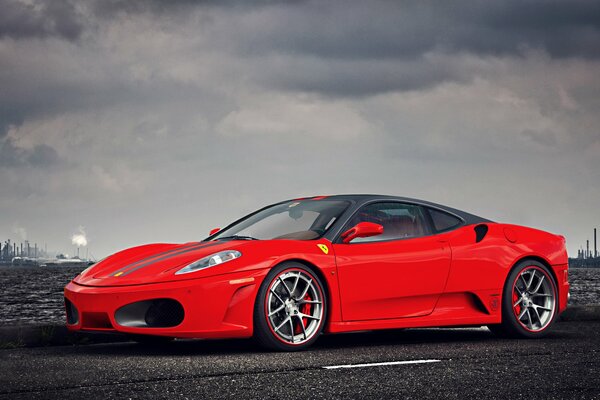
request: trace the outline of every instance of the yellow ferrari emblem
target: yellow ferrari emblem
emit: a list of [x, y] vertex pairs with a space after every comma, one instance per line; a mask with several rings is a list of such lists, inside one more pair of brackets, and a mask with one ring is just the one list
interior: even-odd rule
[[116, 277], [117, 277], [123, 274], [123, 271], [117, 273], [113, 276]]
[[322, 244], [317, 244], [318, 247], [322, 250], [324, 254], [328, 254], [329, 250], [327, 246], [328, 245]]

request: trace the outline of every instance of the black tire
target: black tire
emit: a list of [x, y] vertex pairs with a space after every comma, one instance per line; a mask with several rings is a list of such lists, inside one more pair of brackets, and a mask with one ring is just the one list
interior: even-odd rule
[[[540, 262], [532, 260], [524, 260], [515, 265], [508, 276], [503, 289], [502, 298], [502, 323], [497, 325], [489, 325], [488, 328], [495, 334], [501, 337], [539, 338], [547, 335], [558, 314], [558, 292], [556, 282], [550, 270]], [[548, 293], [552, 295], [552, 306], [545, 305], [541, 306], [535, 302], [540, 302], [537, 296], [543, 296], [542, 299], [547, 298], [546, 294], [530, 293], [531, 288], [525, 286], [531, 277], [533, 287], [540, 281]], [[532, 307], [515, 306], [515, 303], [527, 302]], [[525, 298], [521, 299], [516, 293], [525, 292]], [[517, 314], [523, 312], [527, 314], [523, 316], [525, 323]], [[540, 318], [539, 309], [542, 309], [542, 318]], [[524, 310], [528, 307], [532, 312]], [[545, 304], [549, 300], [542, 300]], [[527, 278], [522, 274], [527, 274]]]
[[[254, 339], [261, 347], [272, 350], [279, 351], [298, 351], [303, 350], [312, 345], [319, 337], [324, 327], [327, 316], [328, 305], [326, 292], [323, 283], [317, 274], [303, 264], [296, 262], [286, 262], [277, 266], [270, 271], [265, 278], [258, 292], [255, 303], [254, 314]], [[314, 282], [314, 291], [320, 293], [320, 313], [321, 317], [317, 324], [312, 327], [312, 332], [309, 339], [304, 332], [304, 341], [301, 343], [293, 343], [288, 341], [284, 341], [274, 330], [271, 325], [272, 321], [267, 315], [267, 295], [270, 291], [271, 286], [278, 280], [281, 275], [300, 272], [309, 278]], [[298, 322], [288, 314], [282, 314], [293, 321], [290, 330], [291, 334], [291, 338], [295, 337], [294, 330], [294, 321]], [[281, 312], [287, 312], [285, 309]], [[301, 317], [299, 321], [303, 321]]]

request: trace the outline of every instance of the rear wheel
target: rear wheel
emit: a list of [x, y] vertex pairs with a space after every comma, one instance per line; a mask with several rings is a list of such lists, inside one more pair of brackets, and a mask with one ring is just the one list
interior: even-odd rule
[[510, 273], [505, 284], [502, 301], [502, 324], [489, 326], [491, 331], [501, 336], [535, 338], [545, 336], [557, 317], [557, 291], [556, 284], [552, 275], [546, 266], [536, 261], [526, 260], [519, 263]]
[[275, 267], [267, 276], [261, 285], [256, 302], [254, 316], [255, 338], [261, 346], [274, 350], [295, 351], [304, 349], [312, 344], [318, 337], [323, 330], [327, 309], [327, 304], [322, 282], [309, 268], [302, 264], [293, 262], [288, 262]]

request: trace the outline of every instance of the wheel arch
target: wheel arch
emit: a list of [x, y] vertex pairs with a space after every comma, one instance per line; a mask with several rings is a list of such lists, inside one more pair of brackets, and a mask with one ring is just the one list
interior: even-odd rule
[[[315, 264], [311, 262], [304, 259], [296, 258], [291, 258], [293, 259], [288, 259], [277, 264], [279, 265], [285, 262], [296, 262], [302, 264], [311, 270], [320, 279], [324, 286], [325, 293], [327, 297], [327, 301], [329, 302], [331, 298], [331, 291], [330, 286], [323, 271]], [[329, 318], [329, 316], [326, 317]]]
[[[558, 302], [559, 296], [559, 287], [556, 273], [551, 264], [546, 258], [533, 254], [525, 254], [515, 260], [507, 271], [502, 290], [502, 301], [501, 324], [488, 325], [489, 329], [496, 334], [501, 336], [516, 337], [522, 337], [522, 333], [518, 333], [512, 328], [508, 328], [512, 325], [505, 319], [505, 310], [504, 308], [506, 304], [505, 297], [504, 297], [507, 290], [507, 285], [513, 284], [508, 280], [513, 271], [521, 264], [525, 262], [532, 261], [539, 263], [548, 270], [554, 282], [554, 287], [556, 291], [556, 297], [555, 301]], [[556, 303], [556, 310], [554, 320], [558, 314], [558, 303]], [[546, 331], [546, 329], [549, 325], [542, 330]], [[512, 304], [512, 301], [508, 303]]]
[[546, 267], [549, 271], [551, 275], [554, 280], [554, 285], [557, 292], [556, 294], [558, 300], [560, 293], [560, 289], [558, 284], [558, 280], [555, 272], [550, 263], [543, 257], [535, 255], [524, 255], [516, 260], [507, 270], [502, 288], [502, 296], [504, 296], [505, 289], [508, 282], [508, 278], [510, 274], [518, 265], [524, 261], [535, 261], [540, 263]]
[[[331, 303], [332, 296], [331, 289], [328, 281], [325, 275], [321, 269], [315, 264], [305, 259], [299, 258], [288, 258], [290, 259], [281, 260], [270, 267], [269, 271], [278, 266], [285, 263], [291, 262], [295, 262], [303, 265], [309, 269], [320, 279], [324, 287], [323, 288], [325, 293], [328, 309], [326, 313], [326, 317], [324, 322], [324, 326], [327, 327], [331, 316], [331, 311], [332, 307], [330, 301]], [[255, 300], [255, 302], [258, 301], [258, 296]]]
[[517, 265], [524, 261], [528, 261], [529, 260], [538, 262], [545, 266], [548, 269], [554, 280], [555, 287], [557, 291], [557, 298], [559, 295], [559, 287], [558, 283], [559, 281], [555, 271], [549, 261], [543, 257], [535, 255], [526, 255], [516, 260], [506, 274], [505, 283], [506, 286], [506, 280], [508, 276]]

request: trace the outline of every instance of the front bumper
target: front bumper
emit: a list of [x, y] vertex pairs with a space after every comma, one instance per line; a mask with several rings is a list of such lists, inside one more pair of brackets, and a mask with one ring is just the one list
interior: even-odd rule
[[[253, 309], [257, 291], [267, 270], [254, 271], [172, 282], [139, 285], [102, 287], [94, 286], [84, 286], [71, 282], [64, 289], [65, 300], [67, 311], [67, 328], [72, 331], [96, 331], [154, 335], [187, 338], [219, 338], [250, 337], [253, 333]], [[183, 319], [176, 326], [162, 327], [151, 327], [144, 324], [123, 323], [123, 319], [116, 316], [118, 310], [132, 303], [154, 301], [158, 299], [167, 299], [179, 303], [183, 309]]]

